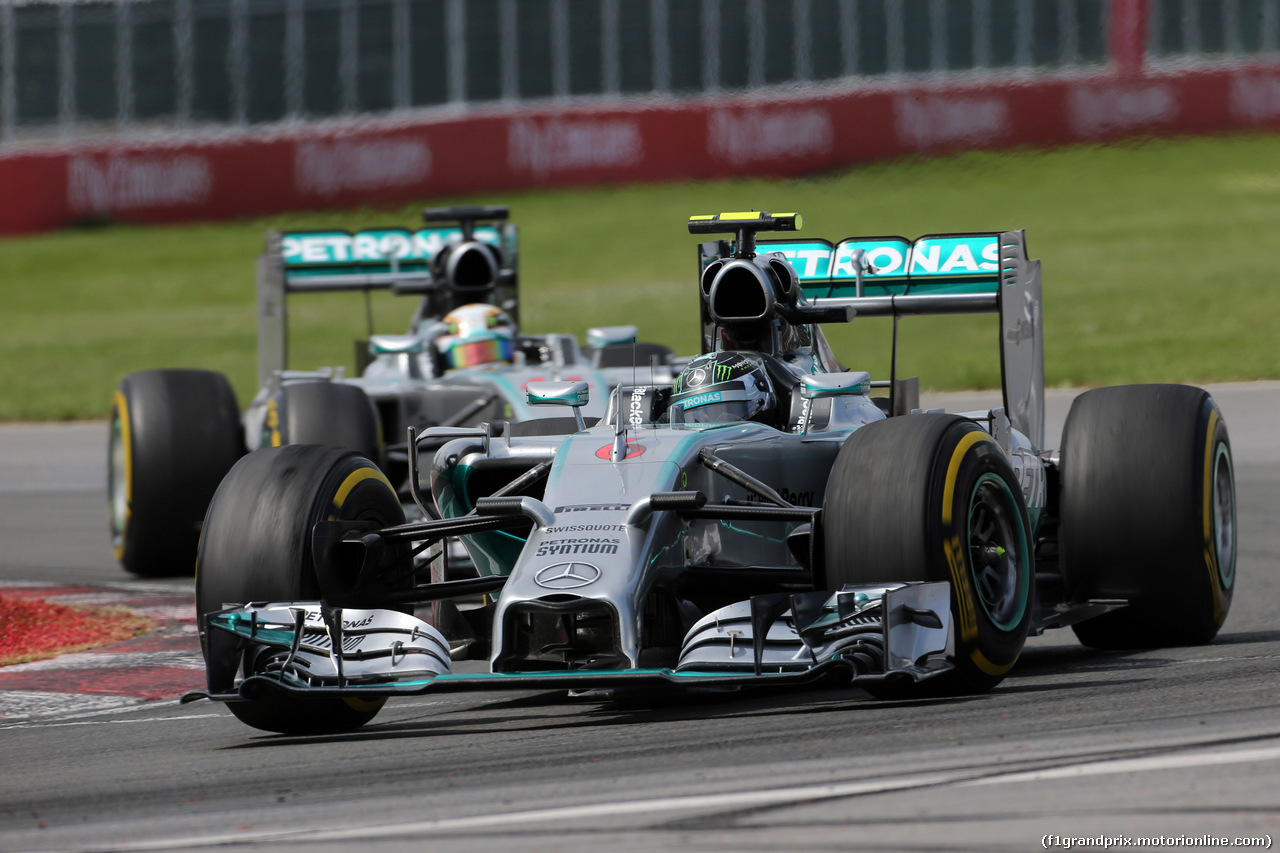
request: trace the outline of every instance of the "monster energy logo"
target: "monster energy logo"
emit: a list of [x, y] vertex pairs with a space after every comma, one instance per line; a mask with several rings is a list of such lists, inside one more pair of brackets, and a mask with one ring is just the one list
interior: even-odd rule
[[717, 383], [727, 381], [731, 375], [731, 369], [729, 365], [721, 364], [716, 364], [713, 373], [713, 382]]

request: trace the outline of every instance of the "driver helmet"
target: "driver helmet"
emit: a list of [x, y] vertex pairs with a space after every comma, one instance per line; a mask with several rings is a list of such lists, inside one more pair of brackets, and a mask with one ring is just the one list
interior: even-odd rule
[[672, 423], [728, 423], [752, 420], [769, 422], [776, 408], [776, 396], [762, 362], [741, 352], [719, 352], [695, 357], [675, 380], [670, 407]]
[[459, 307], [448, 313], [442, 320], [444, 331], [435, 341], [435, 346], [448, 368], [469, 368], [491, 364], [512, 362], [517, 327], [507, 314], [493, 305], [474, 303]]

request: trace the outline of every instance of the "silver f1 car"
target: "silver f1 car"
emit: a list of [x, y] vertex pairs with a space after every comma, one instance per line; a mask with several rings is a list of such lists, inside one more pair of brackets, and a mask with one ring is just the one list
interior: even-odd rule
[[[227, 377], [208, 370], [152, 370], [128, 375], [114, 396], [108, 461], [111, 531], [115, 555], [129, 572], [149, 576], [191, 573], [202, 521], [217, 484], [246, 451], [285, 444], [320, 443], [357, 450], [378, 463], [399, 486], [407, 474], [406, 427], [471, 425], [501, 419], [520, 424], [554, 413], [528, 405], [523, 389], [529, 382], [551, 379], [585, 380], [595, 398], [585, 412], [594, 421], [603, 416], [607, 391], [634, 374], [635, 361], [658, 378], [671, 381], [671, 351], [656, 344], [635, 342], [636, 328], [628, 326], [591, 329], [585, 351], [570, 334], [520, 335], [517, 329], [517, 232], [505, 207], [456, 207], [425, 211], [426, 228], [270, 233], [258, 271], [258, 392], [242, 417]], [[372, 334], [355, 346], [360, 376], [346, 377], [341, 367], [308, 371], [288, 370], [287, 295], [309, 293], [384, 290], [421, 299], [405, 335]]]
[[[845, 681], [878, 696], [989, 690], [1014, 667], [1027, 636], [1070, 624], [1084, 644], [1105, 648], [1208, 642], [1223, 623], [1233, 595], [1235, 501], [1230, 445], [1218, 408], [1202, 389], [1167, 384], [1089, 390], [1074, 402], [1059, 451], [1045, 448], [1040, 264], [1027, 258], [1023, 232], [756, 243], [758, 231], [799, 232], [799, 215], [749, 212], [692, 217], [691, 233], [733, 235], [699, 246], [703, 349], [669, 385], [624, 385], [612, 392], [604, 421], [588, 427], [579, 414], [591, 394], [582, 382], [532, 383], [529, 403], [565, 407], [575, 415], [560, 435], [522, 435], [503, 422], [410, 434], [410, 481], [430, 520], [406, 523], [395, 489], [372, 461], [353, 453], [307, 445], [260, 450], [239, 461], [219, 487], [208, 513], [197, 567], [197, 603], [208, 676], [207, 690], [186, 697], [220, 700], [251, 727], [288, 733], [340, 731], [370, 721], [387, 698], [430, 691], [513, 687], [652, 691]], [[854, 317], [997, 313], [1004, 400], [989, 410], [956, 414], [919, 410], [913, 381], [842, 369], [820, 327]], [[479, 575], [442, 581], [443, 537], [462, 537]], [[485, 671], [453, 671], [454, 660], [487, 660]], [[425, 472], [418, 446], [439, 447]], [[435, 553], [428, 577], [414, 553]]]

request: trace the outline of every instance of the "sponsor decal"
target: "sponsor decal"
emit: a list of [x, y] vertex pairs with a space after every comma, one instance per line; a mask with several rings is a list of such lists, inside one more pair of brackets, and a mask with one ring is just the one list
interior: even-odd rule
[[681, 401], [681, 406], [686, 410], [700, 406], [721, 401], [722, 397], [721, 392], [716, 391], [699, 394], [689, 397]]
[[580, 562], [566, 562], [548, 566], [538, 571], [534, 577], [535, 583], [547, 589], [562, 590], [578, 588], [589, 585], [599, 579], [601, 575], [600, 569], [591, 564]]
[[643, 404], [645, 397], [645, 392], [643, 388], [639, 387], [633, 388], [630, 396], [627, 421], [633, 429], [638, 429], [645, 423], [646, 419], [643, 408]]
[[894, 103], [895, 121], [900, 139], [908, 145], [921, 149], [941, 144], [990, 142], [1004, 136], [1009, 126], [1008, 106], [1003, 99], [989, 97], [919, 96], [904, 95], [896, 98]]
[[[345, 630], [366, 627], [374, 623], [375, 614], [370, 614], [358, 620], [342, 620], [342, 628]], [[323, 624], [323, 615], [318, 611], [307, 611], [305, 618], [305, 622], [319, 624]]]
[[294, 176], [296, 189], [300, 192], [326, 196], [346, 191], [397, 188], [422, 181], [431, 173], [433, 155], [427, 143], [419, 139], [366, 139], [368, 140], [302, 141], [296, 144], [294, 156]]
[[909, 274], [913, 277], [936, 275], [954, 275], [966, 273], [993, 272], [998, 269], [999, 255], [998, 238], [993, 236], [978, 238], [945, 238], [923, 239], [916, 242], [911, 249]]
[[817, 108], [785, 108], [781, 109], [750, 109], [739, 112], [720, 109], [712, 112], [708, 119], [708, 154], [738, 164], [782, 158], [791, 159], [829, 153], [834, 147], [835, 133], [830, 117], [825, 110]]
[[631, 508], [629, 504], [592, 504], [588, 505], [563, 505], [555, 507], [554, 513], [569, 512], [608, 511], [627, 511]]
[[580, 169], [605, 169], [637, 165], [643, 160], [643, 140], [638, 122], [630, 119], [601, 119], [587, 118], [576, 120], [553, 119], [542, 122], [528, 119], [513, 121], [508, 130], [508, 164], [513, 171], [530, 173], [542, 177], [557, 172]]
[[1071, 89], [1068, 95], [1067, 113], [1072, 129], [1079, 135], [1085, 137], [1098, 137], [1143, 126], [1168, 123], [1176, 119], [1179, 109], [1174, 90], [1168, 85], [1154, 83], [1146, 85], [1097, 87], [1079, 86]]
[[802, 398], [802, 405], [800, 414], [797, 422], [792, 431], [795, 433], [802, 433], [806, 432], [811, 416], [812, 401], [807, 398]]
[[615, 538], [587, 537], [546, 540], [539, 542], [535, 556], [539, 557], [561, 555], [596, 554], [616, 554], [621, 541]]
[[1036, 509], [1045, 506], [1047, 489], [1044, 467], [1040, 460], [1032, 454], [1021, 452], [1015, 452], [1011, 458], [1012, 467], [1024, 496], [1024, 500], [1029, 509]]
[[548, 534], [557, 534], [587, 532], [619, 532], [625, 529], [623, 524], [581, 524], [579, 525], [557, 525], [546, 528], [544, 532]]
[[[461, 232], [456, 228], [434, 228], [411, 232], [399, 229], [370, 230], [353, 234], [342, 231], [285, 233], [282, 238], [283, 259], [286, 265], [293, 266], [371, 261], [385, 261], [391, 258], [418, 261], [428, 260], [444, 248], [449, 237]], [[483, 226], [475, 229], [474, 236], [478, 240], [497, 245], [500, 239], [497, 230]]]
[[140, 208], [192, 205], [205, 203], [211, 195], [214, 181], [212, 166], [204, 157], [186, 154], [168, 156], [147, 155], [143, 156], [112, 155], [104, 161], [90, 156], [74, 156], [67, 163], [67, 179], [68, 205], [74, 214], [103, 213]]
[[[815, 506], [814, 499], [814, 492], [810, 490], [794, 492], [784, 486], [776, 489], [780, 497], [792, 504], [799, 506]], [[746, 501], [750, 503], [760, 503], [773, 504], [764, 498], [753, 493], [749, 492], [746, 497]]]
[[[645, 452], [645, 447], [638, 442], [638, 439], [628, 439], [626, 443], [627, 452], [622, 461], [640, 456]], [[601, 459], [606, 460], [610, 460], [613, 444], [611, 443], [600, 448], [596, 452], [596, 456]]]
[[687, 371], [689, 387], [698, 387], [706, 383], [707, 377], [706, 371], [702, 368], [692, 368]]
[[765, 245], [767, 251], [783, 255], [793, 265], [802, 281], [856, 280], [857, 274], [853, 261], [854, 250], [862, 250], [873, 269], [863, 277], [868, 282], [881, 278], [909, 275], [914, 278], [953, 276], [996, 272], [999, 268], [999, 244], [997, 235], [976, 235], [940, 238], [923, 238], [915, 242], [890, 238], [872, 241], [850, 239], [833, 247], [820, 241]]

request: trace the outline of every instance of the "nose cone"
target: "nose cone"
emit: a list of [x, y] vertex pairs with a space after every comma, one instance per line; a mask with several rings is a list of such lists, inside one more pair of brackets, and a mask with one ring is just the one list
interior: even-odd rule
[[555, 526], [533, 530], [500, 596], [494, 617], [493, 671], [630, 668], [639, 660], [639, 607], [646, 585], [644, 561], [636, 557], [643, 552], [643, 531], [624, 525], [625, 511], [614, 505], [597, 509], [560, 507]]

